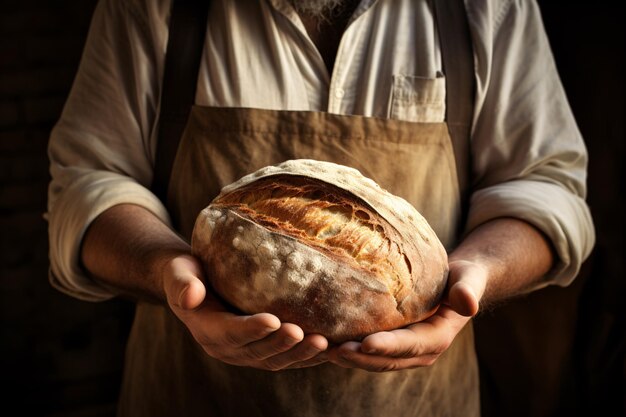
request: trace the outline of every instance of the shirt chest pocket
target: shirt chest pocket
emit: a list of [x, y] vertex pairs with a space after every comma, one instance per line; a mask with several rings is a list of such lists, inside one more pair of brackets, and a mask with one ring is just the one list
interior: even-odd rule
[[439, 123], [444, 121], [445, 115], [445, 79], [442, 75], [436, 78], [427, 78], [415, 76], [399, 75], [394, 75], [393, 78], [388, 114], [389, 118], [411, 122], [434, 123]]

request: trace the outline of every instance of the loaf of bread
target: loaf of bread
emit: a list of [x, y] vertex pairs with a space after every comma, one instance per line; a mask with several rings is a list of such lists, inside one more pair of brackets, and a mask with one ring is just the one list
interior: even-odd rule
[[274, 314], [282, 321], [297, 324], [307, 333], [319, 333], [336, 343], [348, 340], [358, 340], [371, 333], [402, 327], [429, 317], [439, 305], [448, 275], [447, 254], [439, 239], [423, 217], [406, 201], [389, 193], [355, 169], [331, 163], [309, 160], [293, 160], [257, 171], [224, 188], [218, 197], [198, 215], [192, 235], [192, 251], [204, 264], [206, 276], [215, 292], [228, 303], [247, 314], [266, 312]]

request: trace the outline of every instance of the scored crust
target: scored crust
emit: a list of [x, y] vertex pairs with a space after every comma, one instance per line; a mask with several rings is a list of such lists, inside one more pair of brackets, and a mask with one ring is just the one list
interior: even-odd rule
[[293, 160], [257, 171], [224, 188], [218, 197], [198, 215], [192, 237], [192, 252], [204, 262], [207, 277], [215, 291], [229, 303], [246, 313], [270, 312], [282, 320], [300, 325], [306, 333], [321, 333], [334, 343], [359, 338], [377, 331], [396, 328], [427, 318], [438, 305], [447, 279], [447, 255], [437, 237], [423, 217], [406, 201], [389, 193], [354, 169], [332, 163], [308, 160]]

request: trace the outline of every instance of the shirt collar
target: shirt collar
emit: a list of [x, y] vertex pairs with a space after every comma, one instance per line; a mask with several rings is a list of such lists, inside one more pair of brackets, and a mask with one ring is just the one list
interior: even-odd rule
[[[292, 22], [297, 27], [301, 30], [307, 32], [298, 14], [293, 7], [290, 0], [266, 0], [275, 10], [279, 12]], [[380, 0], [361, 0], [354, 12], [348, 23], [348, 26], [350, 24]]]

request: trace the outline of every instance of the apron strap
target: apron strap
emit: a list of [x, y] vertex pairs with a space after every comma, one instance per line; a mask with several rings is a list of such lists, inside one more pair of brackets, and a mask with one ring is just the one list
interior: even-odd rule
[[[446, 120], [452, 141], [457, 167], [461, 195], [462, 213], [466, 216], [469, 196], [469, 180], [471, 176], [471, 150], [470, 143], [471, 129], [474, 110], [475, 91], [474, 64], [473, 50], [465, 6], [463, 0], [434, 0], [435, 12], [441, 47], [443, 71], [446, 78]], [[464, 217], [460, 224], [464, 224]]]
[[206, 0], [174, 0], [170, 17], [169, 34], [166, 52], [159, 113], [159, 122], [153, 179], [151, 189], [163, 203], [167, 203], [167, 193], [171, 171], [180, 140], [186, 124], [191, 108], [194, 103], [199, 69], [206, 31], [208, 12], [210, 1]]
[[[152, 190], [165, 204], [166, 202], [170, 175], [176, 153], [191, 107], [194, 103], [198, 72], [203, 48], [209, 4], [209, 0], [173, 0], [165, 64], [159, 119], [159, 124]], [[446, 118], [452, 140], [459, 177], [462, 204], [465, 212], [468, 195], [468, 186], [466, 178], [470, 178], [470, 135], [473, 111], [475, 85], [474, 80], [472, 44], [463, 0], [435, 0], [434, 4], [442, 52], [443, 70], [446, 77]]]

